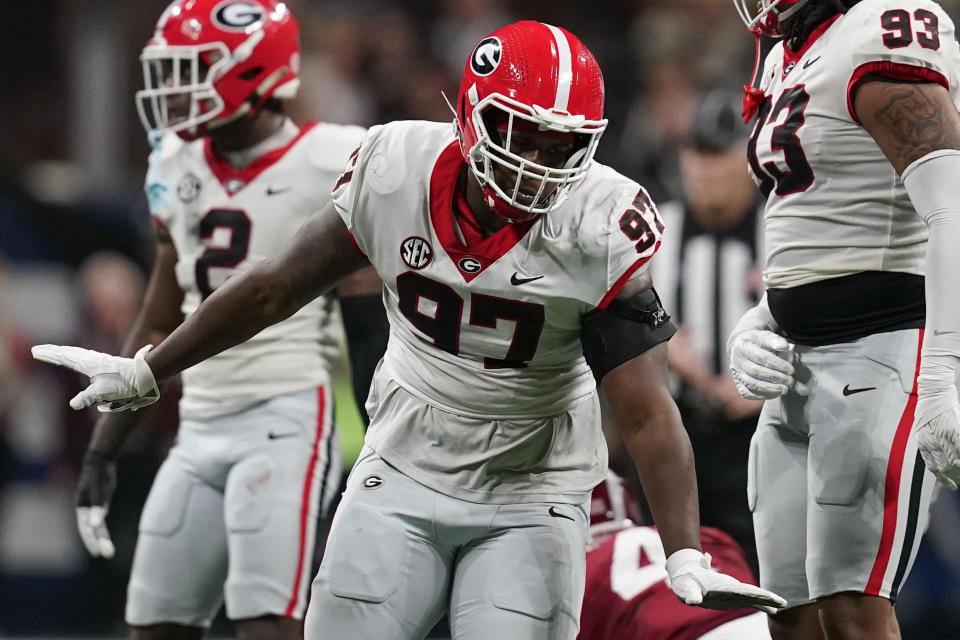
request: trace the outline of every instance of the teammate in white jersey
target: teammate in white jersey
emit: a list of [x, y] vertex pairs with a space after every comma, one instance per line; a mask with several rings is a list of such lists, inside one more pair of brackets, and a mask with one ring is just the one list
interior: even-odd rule
[[663, 540], [673, 592], [687, 603], [719, 608], [750, 606], [776, 608], [780, 597], [712, 570], [700, 547], [693, 456], [666, 382], [666, 342], [674, 331], [641, 267], [658, 249], [663, 228], [655, 207], [639, 185], [592, 159], [603, 130], [603, 78], [591, 52], [568, 31], [538, 22], [519, 22], [499, 29], [476, 44], [467, 63], [456, 104], [454, 123], [398, 122], [372, 128], [335, 185], [333, 203], [314, 217], [285, 253], [231, 279], [157, 348], [128, 360], [68, 347], [36, 346], [36, 357], [94, 375], [93, 382], [74, 404], [104, 403], [115, 409], [151, 400], [157, 383], [284, 318], [369, 262], [382, 277], [391, 335], [367, 402], [371, 420], [364, 451], [351, 473], [313, 589], [306, 622], [307, 638], [422, 638], [447, 610], [457, 639], [524, 638], [572, 639], [576, 635], [583, 590], [590, 490], [605, 477], [607, 454], [601, 432], [595, 379], [599, 380], [623, 429]]
[[751, 445], [748, 490], [758, 544], [761, 584], [786, 596], [790, 607], [769, 619], [774, 638], [900, 638], [893, 603], [911, 567], [928, 517], [936, 476], [953, 489], [960, 478], [960, 413], [954, 379], [960, 347], [960, 300], [953, 285], [960, 266], [960, 56], [953, 23], [939, 5], [928, 0], [734, 0], [751, 32], [783, 38], [769, 53], [756, 90], [749, 85], [744, 115], [757, 115], [747, 153], [752, 174], [767, 198], [764, 220], [767, 294], [761, 304], [744, 315], [728, 342], [732, 372], [743, 397], [767, 400]]
[[[128, 592], [126, 618], [132, 639], [200, 638], [223, 602], [240, 638], [300, 638], [317, 521], [340, 485], [340, 453], [333, 422], [329, 356], [336, 345], [330, 326], [331, 297], [322, 295], [282, 322], [184, 372], [178, 439], [156, 477], [143, 511]], [[149, 343], [160, 342], [224, 282], [288, 246], [304, 222], [326, 202], [345, 161], [364, 135], [364, 128], [319, 123], [298, 128], [283, 112], [283, 102], [297, 93], [298, 28], [289, 11], [274, 1], [177, 0], [164, 13], [142, 55], [146, 86], [137, 96], [140, 113], [154, 143], [145, 187], [156, 224], [157, 250], [150, 283], [139, 317], [123, 351], [130, 355]], [[138, 414], [107, 413], [98, 423], [85, 458], [78, 489], [78, 526], [92, 555], [112, 557], [114, 549], [104, 522], [115, 483], [115, 459]], [[379, 280], [369, 271], [340, 286], [368, 296], [342, 299], [345, 317], [357, 304], [379, 310]]]

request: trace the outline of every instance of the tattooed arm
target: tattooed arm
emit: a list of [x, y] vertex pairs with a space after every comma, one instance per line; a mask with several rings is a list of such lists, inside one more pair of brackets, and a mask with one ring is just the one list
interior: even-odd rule
[[916, 212], [928, 226], [925, 273], [926, 322], [917, 387], [914, 429], [919, 450], [927, 466], [945, 486], [955, 490], [960, 482], [960, 411], [955, 380], [960, 354], [960, 296], [956, 295], [956, 274], [960, 272], [960, 154], [960, 116], [947, 91], [939, 85], [871, 82], [862, 87], [855, 99], [855, 107], [864, 127], [869, 131], [901, 177]]
[[299, 231], [292, 245], [278, 256], [262, 261], [247, 271], [232, 277], [220, 287], [164, 341], [147, 355], [146, 360], [157, 380], [165, 379], [226, 349], [246, 341], [268, 326], [284, 320], [313, 299], [335, 286], [341, 279], [368, 264], [366, 258], [354, 249], [347, 229], [331, 203], [311, 218]]
[[960, 116], [947, 90], [938, 84], [928, 83], [911, 84], [886, 80], [877, 76], [868, 78], [859, 88], [854, 99], [856, 113], [864, 127], [872, 136], [898, 173], [902, 174], [909, 164], [933, 151], [944, 149], [960, 150]]

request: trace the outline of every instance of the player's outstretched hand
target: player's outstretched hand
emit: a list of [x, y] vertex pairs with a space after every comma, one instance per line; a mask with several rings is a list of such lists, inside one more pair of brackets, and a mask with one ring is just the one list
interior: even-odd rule
[[90, 385], [70, 400], [70, 405], [75, 411], [97, 403], [99, 411], [109, 412], [127, 410], [136, 410], [159, 400], [159, 389], [153, 374], [144, 357], [153, 345], [148, 345], [140, 349], [133, 358], [123, 358], [77, 347], [53, 345], [36, 345], [31, 350], [34, 359], [71, 369], [90, 378]]
[[711, 556], [694, 549], [682, 549], [673, 553], [666, 561], [669, 585], [679, 600], [688, 605], [720, 610], [752, 607], [771, 614], [787, 605], [786, 601], [776, 594], [751, 584], [743, 583], [730, 576], [713, 570], [710, 565]]
[[941, 484], [955, 491], [960, 483], [960, 408], [956, 404], [956, 393], [954, 391], [954, 405], [928, 420], [918, 409], [918, 422], [915, 428], [918, 448], [928, 469], [936, 475]]
[[76, 510], [78, 531], [85, 547], [92, 557], [112, 558], [116, 552], [106, 524], [106, 518], [116, 485], [116, 464], [112, 459], [89, 450], [84, 457], [78, 484], [76, 498]]
[[764, 400], [778, 397], [787, 392], [794, 382], [794, 367], [790, 360], [794, 345], [780, 335], [772, 331], [761, 329], [751, 329], [731, 336], [729, 343], [730, 370], [738, 392], [744, 398], [750, 400]]

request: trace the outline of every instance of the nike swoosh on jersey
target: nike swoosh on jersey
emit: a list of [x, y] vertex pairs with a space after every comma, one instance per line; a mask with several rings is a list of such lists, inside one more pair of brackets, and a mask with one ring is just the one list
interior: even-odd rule
[[515, 272], [510, 279], [511, 284], [516, 286], [529, 283], [540, 279], [544, 277], [543, 275], [526, 278], [519, 277], [519, 273]]
[[279, 194], [290, 190], [290, 187], [281, 187], [277, 188], [268, 186], [266, 190], [266, 195], [270, 196]]
[[873, 387], [850, 389], [849, 385], [845, 385], [842, 391], [843, 396], [847, 396], [871, 390], [875, 390], [877, 387]]
[[803, 69], [806, 69], [819, 60], [821, 56], [816, 56], [818, 57], [805, 61], [803, 65]]

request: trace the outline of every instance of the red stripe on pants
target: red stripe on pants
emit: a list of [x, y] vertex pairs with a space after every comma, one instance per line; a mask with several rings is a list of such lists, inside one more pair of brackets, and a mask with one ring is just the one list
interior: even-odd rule
[[301, 506], [299, 534], [299, 550], [298, 563], [292, 590], [292, 594], [284, 615], [292, 618], [298, 604], [300, 587], [305, 561], [308, 554], [307, 545], [307, 530], [309, 526], [309, 519], [313, 478], [319, 454], [320, 445], [324, 434], [325, 408], [325, 387], [318, 387], [318, 412], [316, 436], [312, 453], [304, 480], [303, 496]]
[[897, 524], [897, 515], [900, 493], [900, 482], [906, 446], [912, 427], [917, 399], [917, 378], [919, 371], [924, 330], [920, 328], [918, 342], [915, 373], [911, 392], [898, 424], [887, 467], [884, 488], [884, 510], [881, 537], [876, 559], [865, 589], [867, 595], [879, 595], [890, 557]]

